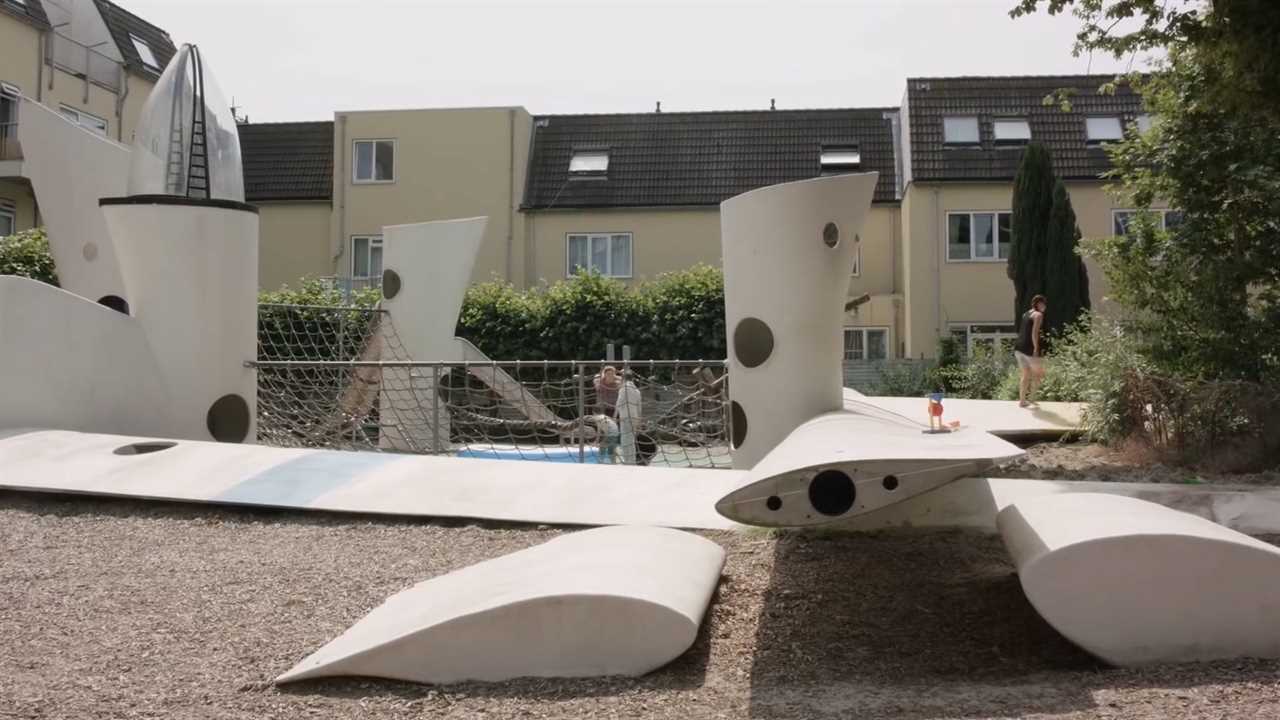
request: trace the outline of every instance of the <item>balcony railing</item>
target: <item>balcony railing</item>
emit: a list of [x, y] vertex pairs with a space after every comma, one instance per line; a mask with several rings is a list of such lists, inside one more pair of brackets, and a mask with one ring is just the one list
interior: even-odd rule
[[21, 147], [18, 136], [18, 128], [17, 123], [0, 123], [0, 161], [21, 160], [23, 156]]
[[118, 93], [121, 89], [122, 63], [100, 53], [65, 36], [55, 32], [49, 36], [45, 49], [45, 61], [54, 67], [98, 85], [110, 91]]

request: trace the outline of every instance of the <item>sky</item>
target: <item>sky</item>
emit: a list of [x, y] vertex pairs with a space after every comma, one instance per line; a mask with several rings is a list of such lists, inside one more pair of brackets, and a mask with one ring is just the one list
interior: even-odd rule
[[197, 43], [224, 93], [254, 122], [330, 119], [336, 110], [520, 105], [536, 114], [652, 111], [659, 100], [664, 111], [768, 108], [772, 97], [780, 108], [897, 106], [907, 77], [1071, 73], [1124, 71], [1128, 64], [1106, 56], [1072, 57], [1071, 45], [1079, 23], [1073, 16], [1009, 18], [1015, 0], [621, 0], [253, 0], [118, 0], [123, 6], [168, 31], [176, 43]]

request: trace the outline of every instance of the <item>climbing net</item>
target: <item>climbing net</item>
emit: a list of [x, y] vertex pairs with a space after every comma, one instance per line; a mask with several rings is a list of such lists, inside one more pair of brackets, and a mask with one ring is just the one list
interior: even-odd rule
[[685, 467], [726, 467], [730, 465], [727, 379], [725, 362], [637, 361], [613, 364], [640, 395], [640, 412], [619, 423], [595, 388], [606, 361], [492, 361], [470, 348], [465, 361], [441, 362], [410, 358], [389, 314], [382, 309], [261, 304], [259, 312], [258, 382], [258, 440], [272, 446], [418, 453], [567, 462], [614, 462]]

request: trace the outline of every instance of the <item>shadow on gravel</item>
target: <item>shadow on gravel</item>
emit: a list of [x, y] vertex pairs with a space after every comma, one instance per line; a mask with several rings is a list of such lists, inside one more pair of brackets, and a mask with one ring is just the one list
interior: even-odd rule
[[[857, 717], [914, 720], [1069, 713], [1094, 709], [1093, 690], [1126, 686], [1187, 687], [1240, 678], [1241, 663], [1179, 666], [1143, 671], [1112, 670], [1073, 645], [1044, 622], [1028, 602], [998, 537], [956, 532], [894, 533], [851, 535], [783, 535], [776, 544], [772, 578], [764, 600], [751, 675], [751, 717]], [[1259, 663], [1259, 679], [1272, 678], [1278, 664]]]

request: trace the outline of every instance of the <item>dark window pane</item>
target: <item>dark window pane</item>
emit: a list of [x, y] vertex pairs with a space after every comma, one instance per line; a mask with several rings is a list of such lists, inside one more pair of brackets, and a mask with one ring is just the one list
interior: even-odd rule
[[948, 218], [948, 258], [952, 260], [971, 260], [970, 241], [970, 216], [966, 214], [950, 214]]

